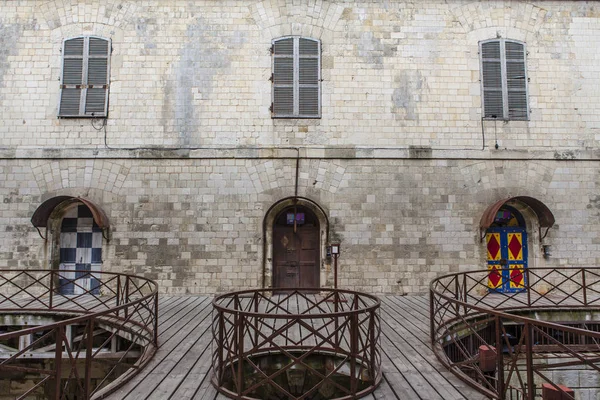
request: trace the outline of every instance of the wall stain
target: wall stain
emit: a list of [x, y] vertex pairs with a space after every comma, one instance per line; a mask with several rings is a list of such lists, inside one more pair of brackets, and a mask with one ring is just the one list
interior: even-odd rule
[[[192, 138], [197, 137], [200, 114], [200, 107], [203, 101], [209, 100], [213, 90], [213, 79], [216, 74], [226, 74], [230, 72], [231, 59], [246, 40], [245, 33], [237, 31], [230, 31], [227, 26], [220, 27], [208, 24], [199, 16], [194, 23], [188, 26], [186, 34], [187, 40], [179, 52], [179, 60], [173, 65], [170, 76], [166, 77], [165, 98], [163, 109], [163, 120], [172, 119], [175, 132], [179, 135], [179, 146], [188, 146], [198, 144], [194, 142]], [[165, 131], [169, 131], [169, 127], [165, 127]]]
[[418, 114], [416, 111], [416, 107], [421, 99], [421, 93], [424, 86], [424, 79], [419, 71], [408, 70], [402, 72], [395, 77], [395, 81], [394, 83], [396, 87], [392, 95], [392, 108], [391, 112], [396, 116], [396, 119], [405, 120], [414, 120], [418, 121]]
[[24, 26], [17, 24], [4, 24], [0, 21], [0, 86], [2, 86], [4, 77], [10, 66], [8, 60], [9, 56], [16, 54], [19, 47], [18, 42], [24, 29]]

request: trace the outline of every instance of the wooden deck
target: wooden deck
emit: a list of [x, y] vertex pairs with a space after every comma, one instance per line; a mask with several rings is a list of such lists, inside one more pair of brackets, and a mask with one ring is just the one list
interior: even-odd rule
[[[211, 350], [211, 297], [183, 297], [161, 296], [159, 308], [159, 348], [155, 356], [142, 371], [108, 398], [112, 400], [166, 399], [225, 400], [225, 396], [218, 394], [210, 382]], [[457, 399], [477, 400], [486, 398], [469, 387], [444, 368], [436, 359], [429, 345], [429, 299], [424, 296], [384, 296], [382, 300], [381, 319], [382, 323], [383, 379], [379, 389], [364, 399], [397, 399], [450, 400]]]

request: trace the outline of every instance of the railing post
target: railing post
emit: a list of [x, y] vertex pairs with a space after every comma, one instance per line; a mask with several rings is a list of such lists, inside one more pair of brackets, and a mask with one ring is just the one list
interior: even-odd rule
[[218, 352], [218, 369], [217, 374], [218, 372], [217, 378], [220, 387], [223, 383], [223, 369], [224, 371], [223, 364], [224, 360], [223, 359], [223, 352], [224, 334], [225, 330], [223, 312], [217, 309], [218, 315], [218, 326], [219, 332], [218, 343], [216, 344], [216, 348]]
[[[121, 275], [117, 275], [117, 281], [116, 300], [116, 305], [117, 307], [121, 305]], [[120, 314], [120, 310], [118, 310], [117, 313], [117, 318]]]
[[158, 316], [159, 318], [158, 310], [159, 304], [158, 297], [158, 293], [155, 293], [154, 298], [154, 335], [153, 339], [154, 341], [154, 345], [158, 347]]
[[55, 328], [55, 341], [56, 345], [55, 349], [54, 366], [55, 381], [54, 394], [54, 399], [57, 400], [61, 399], [61, 394], [62, 360], [62, 351], [64, 336], [64, 325], [60, 325]]
[[86, 352], [85, 367], [85, 399], [89, 399], [91, 392], [91, 376], [93, 349], [93, 341], [94, 323], [94, 319], [90, 318], [88, 322], [87, 331]]
[[525, 332], [526, 348], [526, 361], [527, 383], [527, 387], [526, 400], [534, 400], [535, 396], [535, 387], [533, 371], [533, 353], [532, 328], [530, 323], [526, 322], [524, 325]]
[[49, 288], [50, 286], [49, 293], [49, 309], [52, 310], [53, 308], [53, 302], [54, 282], [54, 269], [51, 269], [50, 272], [50, 281]]
[[587, 288], [585, 276], [585, 267], [582, 267], [582, 286], [584, 306], [588, 306], [587, 297]]
[[244, 330], [244, 318], [239, 310], [237, 311], [235, 320], [237, 325], [235, 329], [237, 333], [237, 358], [238, 362], [237, 375], [238, 388], [237, 392], [238, 396], [242, 396], [242, 393], [244, 389], [243, 381], [244, 377], [243, 370], [244, 340], [243, 336]]
[[529, 269], [524, 267], [525, 277], [525, 287], [527, 291], [527, 304], [530, 308], [531, 304], [531, 286], [530, 273]]
[[352, 311], [350, 323], [350, 378], [351, 394], [355, 395], [357, 391], [356, 362], [358, 350], [358, 337], [359, 333], [358, 320], [358, 312], [357, 295], [355, 295], [352, 307], [351, 306]]
[[375, 363], [376, 354], [375, 331], [375, 310], [370, 311], [369, 328], [370, 342], [371, 344], [370, 349], [369, 372], [369, 377], [374, 383], [376, 378]]
[[[129, 302], [129, 288], [130, 284], [129, 283], [130, 278], [127, 274], [125, 280], [125, 286], [124, 303], [125, 304]], [[129, 309], [127, 306], [124, 311], [125, 317], [126, 318], [128, 318], [129, 314]]]
[[[459, 300], [460, 296], [459, 295], [459, 286], [458, 277], [456, 276], [454, 276], [455, 287], [454, 298], [458, 300]], [[455, 303], [455, 316], [458, 317], [460, 316], [460, 307], [458, 303]]]
[[464, 314], [466, 317], [467, 313], [467, 292], [466, 273], [464, 273], [462, 274], [463, 278], [463, 301], [465, 304], [463, 308]]
[[497, 386], [498, 398], [501, 400], [505, 400], [504, 377], [503, 347], [502, 338], [501, 320], [499, 316], [495, 316], [495, 329], [496, 351], [496, 366]]
[[434, 321], [435, 309], [434, 302], [435, 292], [433, 288], [431, 288], [430, 291], [430, 337], [432, 348], [434, 347], [435, 343], [435, 319]]

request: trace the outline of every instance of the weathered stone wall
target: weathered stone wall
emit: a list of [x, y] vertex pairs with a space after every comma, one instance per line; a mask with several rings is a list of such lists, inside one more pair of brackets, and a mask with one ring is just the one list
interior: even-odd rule
[[[479, 220], [485, 208], [496, 200], [516, 194], [542, 198], [553, 211], [558, 224], [551, 229], [545, 241], [553, 246], [552, 258], [545, 260], [540, 253], [538, 229], [533, 224], [529, 230], [529, 266], [596, 266], [598, 262], [599, 210], [591, 207], [599, 178], [597, 163], [580, 161], [456, 160], [376, 159], [300, 159], [299, 195], [320, 204], [330, 218], [330, 236], [342, 242], [340, 286], [374, 292], [407, 293], [427, 290], [428, 281], [439, 274], [485, 267], [485, 244], [480, 243]], [[18, 188], [2, 187], [1, 242], [0, 265], [13, 268], [46, 267], [50, 251], [29, 221], [34, 210], [45, 199], [61, 194], [87, 197], [102, 205], [111, 222], [110, 241], [105, 243], [103, 270], [142, 273], [159, 281], [162, 290], [177, 293], [203, 293], [262, 285], [263, 251], [263, 219], [268, 208], [281, 199], [294, 195], [295, 160], [251, 159], [41, 160], [4, 160], [0, 162], [0, 172], [7, 178], [5, 187], [19, 181]], [[573, 184], [582, 187], [575, 196]]]
[[[479, 220], [487, 206], [504, 197], [529, 195], [545, 202], [557, 220], [544, 241], [554, 247], [551, 259], [542, 258], [535, 217], [528, 218], [529, 265], [597, 266], [600, 258], [599, 130], [600, 126], [600, 10], [593, 2], [447, 1], [209, 1], [25, 0], [0, 4], [0, 267], [47, 268], [53, 252], [28, 221], [41, 202], [56, 195], [84, 196], [100, 204], [111, 220], [110, 241], [104, 242], [104, 270], [143, 273], [158, 280], [163, 291], [174, 293], [209, 293], [236, 288], [261, 286], [268, 252], [263, 252], [263, 220], [268, 209], [279, 200], [295, 195], [296, 157], [300, 158], [298, 194], [322, 206], [329, 219], [330, 237], [342, 242], [340, 286], [373, 292], [408, 293], [425, 291], [431, 278], [446, 272], [485, 267], [485, 244], [480, 243]], [[322, 119], [272, 120], [269, 108], [271, 101], [271, 39], [294, 33], [322, 40]], [[112, 39], [109, 112], [105, 127], [99, 120], [57, 118], [63, 39], [80, 35], [95, 35]], [[482, 128], [478, 41], [500, 36], [526, 42], [531, 121], [484, 122]], [[331, 285], [330, 262], [324, 259], [323, 272]]]

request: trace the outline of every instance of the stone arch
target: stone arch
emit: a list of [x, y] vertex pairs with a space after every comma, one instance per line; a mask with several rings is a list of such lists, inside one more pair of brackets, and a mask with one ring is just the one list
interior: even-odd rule
[[[46, 228], [46, 240], [45, 248], [50, 247], [50, 252], [48, 260], [51, 269], [66, 271], [93, 271], [100, 272], [102, 268], [102, 255], [108, 242], [109, 222], [107, 215], [101, 207], [87, 198], [62, 195], [49, 198], [40, 205], [32, 215], [31, 222], [39, 231], [39, 227]], [[58, 292], [65, 294], [82, 294], [86, 291], [97, 291], [99, 286], [96, 275], [88, 273], [61, 272], [55, 286]]]
[[503, 199], [495, 202], [487, 207], [481, 217], [479, 226], [482, 236], [494, 220], [496, 212], [504, 206], [511, 207], [521, 214], [524, 220], [526, 229], [528, 233], [527, 238], [527, 245], [529, 249], [528, 263], [529, 267], [537, 267], [539, 261], [543, 256], [541, 249], [542, 242], [548, 231], [555, 224], [555, 219], [548, 206], [541, 201], [533, 197], [525, 196], [516, 196]]
[[316, 217], [319, 223], [319, 247], [321, 256], [320, 259], [320, 277], [321, 287], [326, 281], [326, 247], [329, 243], [329, 220], [326, 211], [319, 205], [315, 202], [307, 198], [301, 197], [289, 197], [280, 200], [271, 206], [267, 211], [263, 220], [263, 258], [262, 281], [262, 288], [272, 287], [273, 283], [273, 269], [274, 265], [273, 254], [273, 236], [274, 230], [273, 228], [276, 217], [286, 208], [295, 205], [304, 207], [311, 211]]

